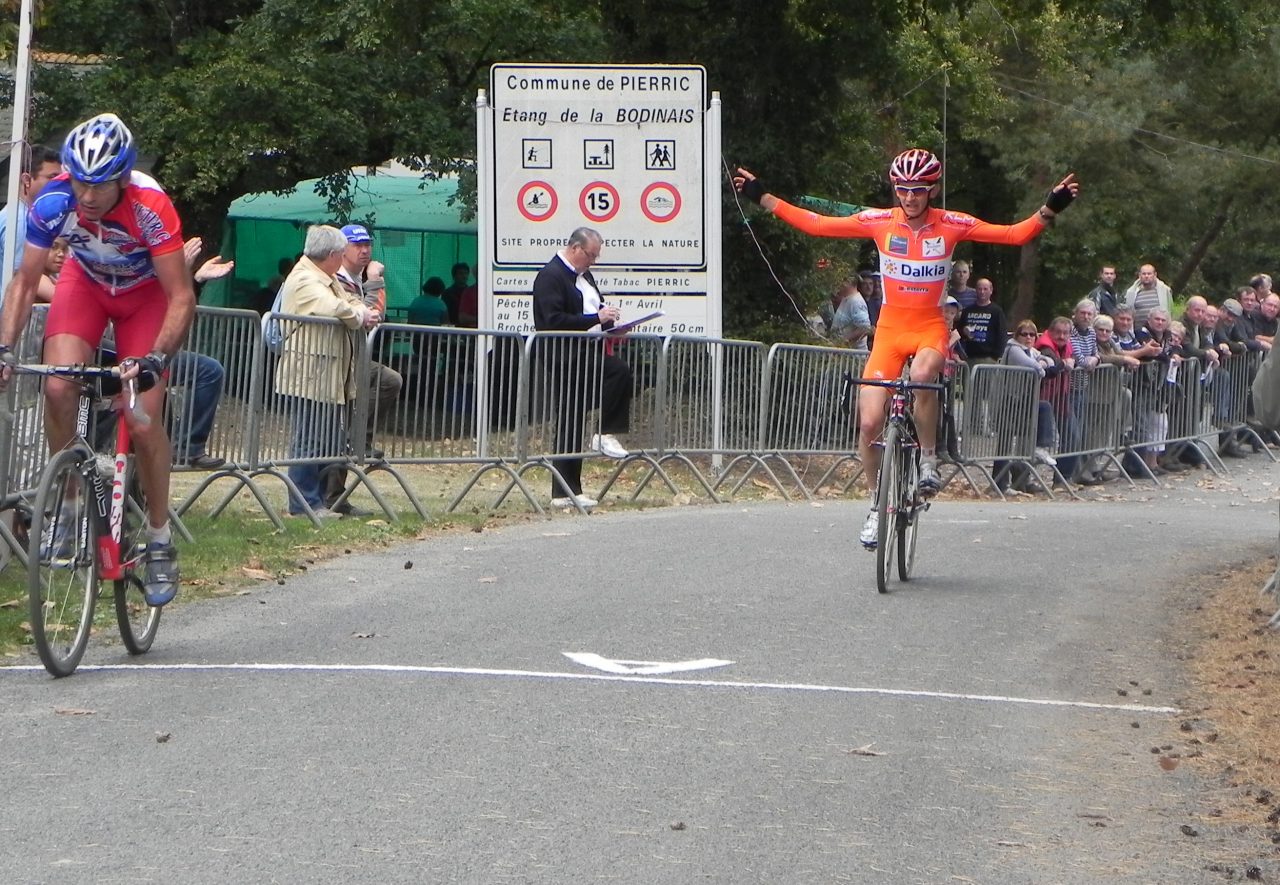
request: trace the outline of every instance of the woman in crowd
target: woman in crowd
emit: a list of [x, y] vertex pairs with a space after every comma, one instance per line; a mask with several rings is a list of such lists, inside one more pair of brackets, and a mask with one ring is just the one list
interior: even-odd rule
[[[1034, 369], [1042, 380], [1048, 373], [1058, 370], [1051, 358], [1034, 347], [1039, 334], [1034, 323], [1028, 319], [1017, 324], [1013, 335], [1005, 347], [1004, 362], [1008, 365]], [[1042, 398], [1037, 400], [1037, 423], [1034, 455], [1036, 462], [1053, 467], [1056, 463], [1049, 450], [1057, 444], [1057, 429], [1052, 407], [1049, 401]], [[1025, 467], [997, 461], [993, 466], [998, 483], [1004, 491], [1010, 486], [1020, 491], [1035, 491], [1028, 481]], [[1012, 479], [1007, 485], [1000, 481], [1007, 465]]]

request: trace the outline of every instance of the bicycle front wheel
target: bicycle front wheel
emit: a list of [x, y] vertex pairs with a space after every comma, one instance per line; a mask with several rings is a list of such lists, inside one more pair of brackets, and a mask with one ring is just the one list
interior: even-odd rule
[[45, 669], [58, 678], [73, 674], [88, 644], [98, 589], [96, 562], [96, 525], [93, 496], [83, 471], [94, 469], [93, 453], [77, 446], [54, 455], [46, 467], [39, 487], [30, 526], [28, 573], [29, 610], [32, 636]]
[[877, 562], [877, 588], [880, 593], [888, 593], [888, 583], [894, 560], [894, 543], [896, 532], [896, 515], [899, 509], [902, 453], [900, 449], [900, 438], [902, 430], [898, 425], [890, 423], [885, 430], [877, 493], [878, 529], [876, 554]]
[[916, 550], [916, 538], [919, 519], [924, 509], [918, 498], [919, 472], [919, 449], [913, 447], [902, 452], [900, 489], [901, 507], [897, 516], [897, 529], [898, 575], [900, 580], [906, 581], [910, 578]]
[[145, 547], [145, 503], [134, 479], [131, 458], [125, 484], [127, 490], [120, 542], [120, 554], [123, 561], [126, 578], [114, 581], [114, 602], [118, 625], [123, 643], [131, 655], [145, 654], [152, 645], [158, 629], [162, 608], [148, 605], [137, 573]]

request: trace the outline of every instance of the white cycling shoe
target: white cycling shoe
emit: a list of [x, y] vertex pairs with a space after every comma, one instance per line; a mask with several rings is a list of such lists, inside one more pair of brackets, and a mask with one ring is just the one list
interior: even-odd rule
[[875, 550], [878, 545], [878, 536], [879, 514], [877, 509], [872, 509], [868, 515], [859, 537], [861, 544], [868, 550]]
[[922, 461], [919, 468], [918, 491], [921, 497], [930, 498], [936, 495], [942, 488], [942, 483], [934, 461]]

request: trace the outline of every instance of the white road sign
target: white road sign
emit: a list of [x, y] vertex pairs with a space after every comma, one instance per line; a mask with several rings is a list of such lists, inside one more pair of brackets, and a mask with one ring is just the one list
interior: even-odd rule
[[599, 229], [609, 244], [600, 266], [620, 268], [698, 268], [707, 265], [704, 151], [707, 100], [705, 70], [698, 66], [647, 66], [643, 67], [497, 64], [492, 67], [489, 100], [493, 115], [493, 213], [496, 221], [492, 257], [498, 267], [541, 266], [575, 227], [588, 226]]

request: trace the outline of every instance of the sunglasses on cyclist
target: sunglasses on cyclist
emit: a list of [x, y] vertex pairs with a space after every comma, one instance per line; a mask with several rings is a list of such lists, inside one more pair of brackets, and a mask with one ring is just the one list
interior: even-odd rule
[[924, 184], [920, 185], [895, 185], [894, 189], [896, 194], [900, 196], [906, 196], [916, 194], [929, 192], [933, 186], [932, 184]]

